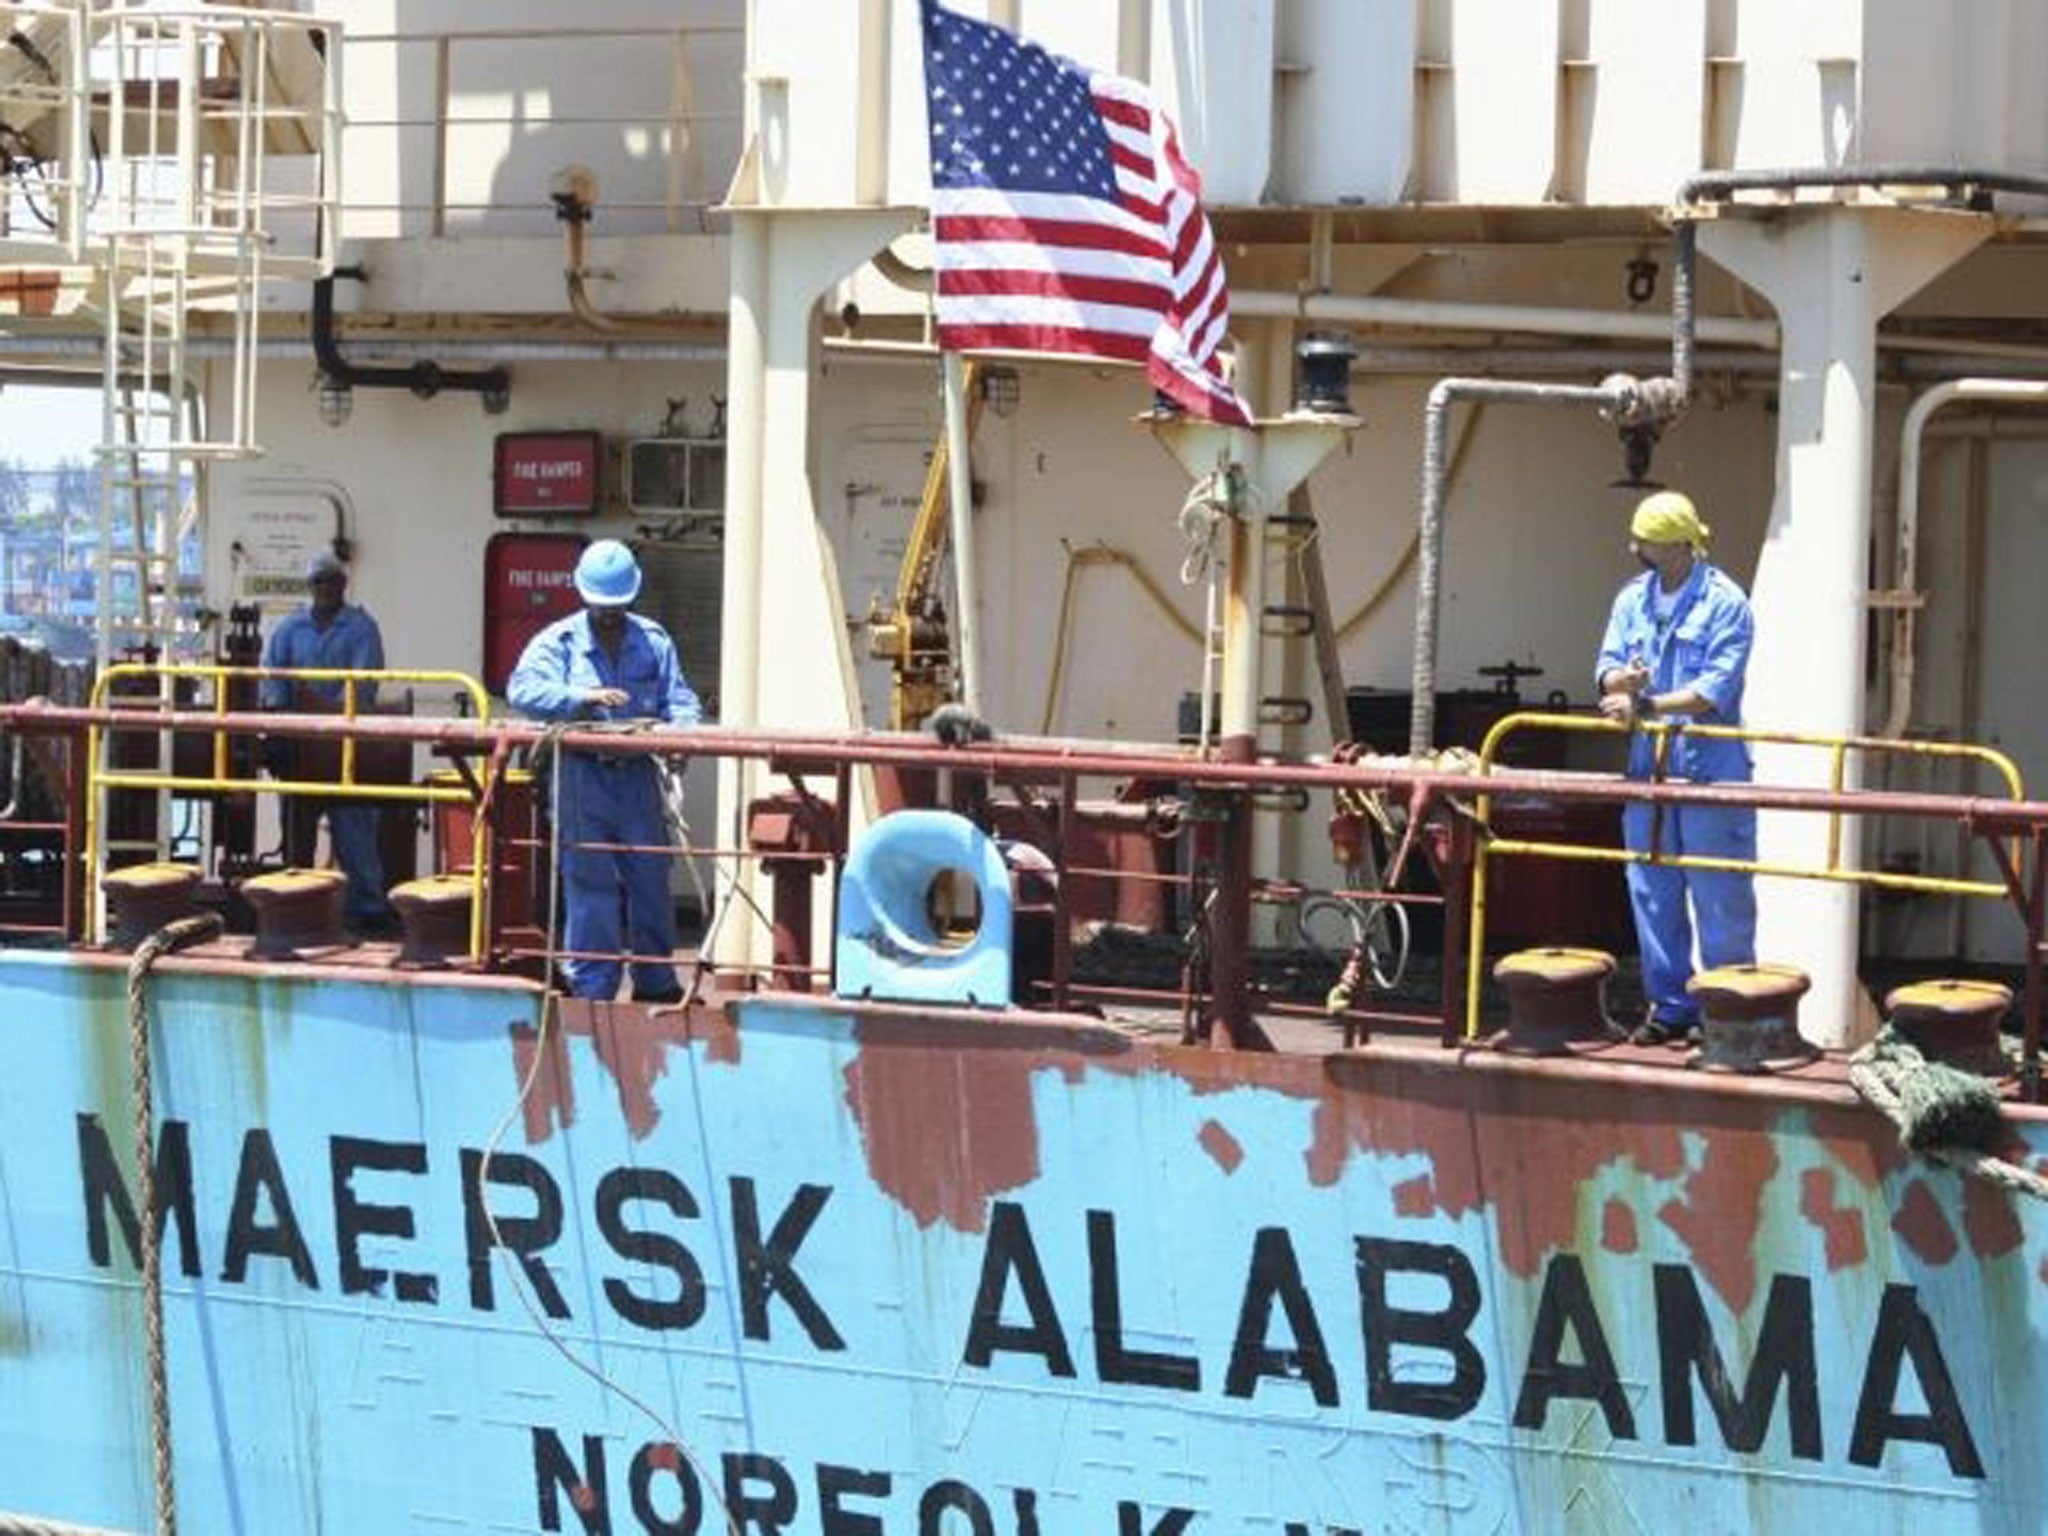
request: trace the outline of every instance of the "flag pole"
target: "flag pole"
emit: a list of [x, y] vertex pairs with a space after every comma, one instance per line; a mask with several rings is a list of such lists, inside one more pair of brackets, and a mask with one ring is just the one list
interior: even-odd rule
[[944, 414], [946, 436], [949, 503], [949, 541], [952, 547], [956, 598], [954, 628], [960, 700], [972, 711], [982, 713], [978, 648], [978, 597], [972, 533], [971, 471], [963, 363], [958, 353], [942, 353]]

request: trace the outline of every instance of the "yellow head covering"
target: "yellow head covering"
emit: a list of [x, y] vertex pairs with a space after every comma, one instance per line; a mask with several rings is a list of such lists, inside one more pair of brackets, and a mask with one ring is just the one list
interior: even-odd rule
[[1697, 553], [1704, 553], [1711, 530], [1701, 521], [1691, 500], [1680, 492], [1665, 490], [1647, 496], [1636, 506], [1631, 523], [1631, 536], [1636, 540], [1658, 543], [1688, 543]]

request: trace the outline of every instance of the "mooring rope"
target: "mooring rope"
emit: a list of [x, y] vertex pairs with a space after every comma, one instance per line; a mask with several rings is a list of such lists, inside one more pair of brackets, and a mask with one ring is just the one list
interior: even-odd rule
[[1906, 1149], [2014, 1193], [2048, 1201], [2048, 1178], [1987, 1150], [2007, 1134], [1997, 1090], [1984, 1077], [1929, 1059], [1888, 1028], [1852, 1058], [1848, 1078], [1858, 1094], [1892, 1120]]
[[98, 1527], [88, 1527], [47, 1520], [36, 1517], [0, 1511], [0, 1536], [129, 1536], [129, 1533], [118, 1532]]
[[224, 927], [219, 913], [206, 912], [175, 920], [150, 934], [132, 954], [127, 973], [128, 1017], [134, 1114], [134, 1142], [141, 1237], [141, 1258], [155, 1494], [156, 1529], [160, 1536], [175, 1536], [177, 1526], [163, 1320], [159, 1217], [154, 1178], [154, 1122], [147, 975], [162, 954], [214, 936]]

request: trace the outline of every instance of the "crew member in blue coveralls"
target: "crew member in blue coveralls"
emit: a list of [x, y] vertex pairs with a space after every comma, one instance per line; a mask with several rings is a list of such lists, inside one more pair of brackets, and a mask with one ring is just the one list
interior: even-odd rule
[[[1629, 724], [1651, 721], [1737, 726], [1753, 634], [1752, 610], [1740, 585], [1704, 558], [1709, 534], [1689, 498], [1672, 490], [1645, 496], [1632, 515], [1631, 551], [1648, 571], [1624, 585], [1614, 602], [1594, 674], [1604, 716]], [[1700, 960], [1706, 968], [1754, 961], [1756, 908], [1750, 873], [1633, 862], [1627, 869], [1649, 1014], [1634, 1036], [1640, 1044], [1689, 1039], [1698, 1028], [1699, 1008], [1687, 992], [1696, 922]], [[1624, 844], [1632, 851], [1754, 861], [1756, 848], [1755, 812], [1750, 808], [1635, 804], [1624, 807]], [[1631, 739], [1627, 772], [1632, 779], [1749, 782], [1753, 769], [1747, 742], [1677, 731], [1636, 733]]]
[[[306, 573], [310, 603], [285, 618], [270, 635], [261, 662], [266, 669], [379, 670], [385, 663], [380, 630], [374, 618], [359, 606], [344, 603], [347, 571], [334, 552], [323, 550], [311, 557]], [[295, 864], [309, 863], [320, 815], [327, 814], [335, 857], [346, 878], [344, 918], [357, 932], [387, 933], [393, 925], [378, 842], [378, 807], [366, 801], [287, 796], [283, 803], [286, 857]], [[269, 676], [259, 682], [259, 701], [263, 710], [335, 713], [343, 708], [344, 688], [342, 681]], [[272, 738], [266, 745], [268, 765], [281, 777], [317, 778], [311, 743]], [[374, 682], [357, 684], [356, 708], [366, 711], [376, 698]]]
[[[633, 998], [643, 1002], [679, 1002], [682, 993], [670, 957], [677, 942], [667, 857], [657, 852], [621, 853], [587, 844], [660, 845], [668, 840], [658, 768], [652, 757], [570, 751], [557, 754], [557, 841], [564, 884], [566, 948], [578, 956], [565, 962], [572, 996], [611, 999], [618, 991], [622, 966], [610, 955], [660, 956], [660, 963], [634, 960]], [[702, 718], [700, 702], [681, 670], [673, 641], [658, 623], [628, 611], [641, 587], [641, 571], [629, 548], [616, 540], [599, 540], [586, 547], [574, 572], [574, 585], [586, 609], [547, 626], [527, 644], [507, 686], [510, 704], [539, 719], [574, 722], [649, 719], [670, 724], [694, 724]], [[621, 944], [620, 895], [623, 888], [625, 936]]]

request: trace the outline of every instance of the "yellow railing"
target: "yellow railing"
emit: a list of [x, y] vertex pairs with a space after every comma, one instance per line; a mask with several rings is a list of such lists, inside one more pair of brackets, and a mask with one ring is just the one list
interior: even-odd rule
[[[2008, 886], [1999, 882], [1844, 868], [1841, 861], [1843, 811], [1828, 811], [1826, 861], [1821, 866], [1791, 865], [1693, 855], [1671, 855], [1581, 844], [1490, 837], [1491, 796], [1477, 799], [1476, 816], [1480, 829], [1474, 858], [1467, 963], [1465, 1035], [1478, 1036], [1485, 947], [1488, 863], [1495, 856], [1535, 855], [1587, 862], [1644, 863], [1828, 881], [1891, 890], [1972, 896], [2009, 896]], [[1732, 727], [1650, 722], [1630, 726], [1603, 718], [1530, 712], [1506, 715], [1490, 728], [1480, 750], [1480, 772], [1491, 772], [1498, 744], [1518, 730], [1537, 729], [1620, 735], [1636, 728], [1665, 739], [1676, 734], [1823, 749], [1830, 753], [1829, 789], [1838, 794], [1846, 788], [1846, 765], [1850, 752], [1964, 759], [1985, 763], [2001, 776], [2012, 801], [2025, 799], [2022, 775], [2010, 757], [1991, 748], [1970, 744], [1766, 731]]]
[[[391, 684], [458, 687], [469, 700], [476, 723], [489, 723], [491, 698], [478, 681], [464, 673], [442, 670], [239, 667], [198, 663], [116, 663], [95, 677], [90, 703], [94, 709], [136, 709], [136, 726], [88, 728], [84, 844], [88, 893], [98, 893], [105, 864], [106, 794], [119, 790], [148, 790], [189, 795], [272, 792], [284, 797], [356, 798], [384, 801], [477, 803], [468, 785], [360, 783], [355, 777], [357, 739], [349, 734], [342, 739], [338, 774], [334, 780], [278, 779], [232, 773], [230, 741], [238, 733], [223, 729], [212, 732], [212, 772], [202, 775], [178, 774], [167, 742], [159, 769], [113, 769], [102, 760], [110, 737], [148, 732], [147, 711], [173, 703], [179, 680], [212, 684], [211, 713], [229, 715], [229, 683], [282, 679], [295, 683], [340, 683], [343, 696], [339, 713], [319, 716], [347, 721], [361, 719], [359, 691]], [[490, 818], [479, 814], [472, 819], [470, 958], [481, 960], [489, 921]], [[102, 940], [105, 916], [100, 901], [88, 900], [88, 938]], [[155, 694], [133, 690], [135, 682], [156, 684]]]

